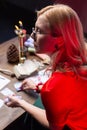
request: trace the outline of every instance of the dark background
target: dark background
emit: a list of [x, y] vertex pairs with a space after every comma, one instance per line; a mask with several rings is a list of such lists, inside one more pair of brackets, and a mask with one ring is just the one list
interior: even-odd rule
[[[13, 3], [16, 1], [11, 2], [13, 1], [9, 2], [8, 0], [0, 0], [0, 43], [4, 43], [3, 42], [12, 38], [16, 36], [15, 32], [14, 34], [15, 25], [18, 25], [18, 21], [21, 20], [23, 23], [24, 28], [27, 30], [27, 33], [31, 33], [31, 30], [34, 25], [36, 18], [36, 12], [35, 14], [36, 7], [35, 7], [37, 2], [36, 1], [38, 0], [35, 0], [35, 4], [31, 5], [29, 4], [31, 8], [28, 9], [25, 5], [24, 3], [23, 6], [22, 6], [17, 3]], [[38, 5], [38, 9], [40, 9], [40, 8], [52, 3], [53, 2], [47, 3], [45, 2], [44, 4], [42, 1], [43, 5], [42, 4]], [[21, 3], [24, 1], [21, 0], [20, 4]], [[24, 0], [25, 2], [27, 1], [25, 0]]]
[[31, 29], [31, 28], [34, 24], [35, 20], [35, 13], [33, 11], [29, 10], [28, 11], [25, 9], [21, 7], [18, 7], [18, 6], [11, 3], [6, 3], [5, 1], [5, 4], [1, 5], [0, 10], [0, 43], [1, 43], [12, 38], [16, 36], [15, 32], [14, 34], [15, 25], [18, 25], [18, 21], [21, 20], [23, 23], [24, 27], [27, 31], [27, 33], [30, 33]]
[[23, 23], [24, 27], [27, 31], [27, 33], [31, 33], [31, 29], [34, 25], [36, 19], [36, 15], [35, 10], [38, 10], [50, 4], [57, 3], [61, 3], [66, 4], [72, 7], [78, 14], [81, 20], [83, 26], [84, 34], [87, 38], [87, 18], [86, 14], [87, 10], [87, 0], [76, 0], [78, 1], [74, 0], [0, 0], [0, 43], [4, 43], [3, 42], [12, 38], [16, 36], [14, 32], [15, 27], [14, 27], [16, 23], [17, 25], [19, 20], [21, 20]]
[[23, 23], [24, 27], [27, 31], [27, 33], [31, 33], [31, 29], [34, 25], [36, 19], [36, 15], [35, 10], [38, 10], [50, 4], [57, 3], [61, 3], [66, 4], [72, 7], [78, 14], [81, 20], [83, 26], [84, 34], [87, 38], [87, 18], [86, 14], [87, 10], [87, 0], [76, 0], [78, 1], [74, 0], [0, 0], [0, 43], [4, 43], [3, 42], [12, 38], [16, 36], [14, 32], [15, 27], [14, 27], [16, 23], [17, 25], [19, 20], [21, 20]]

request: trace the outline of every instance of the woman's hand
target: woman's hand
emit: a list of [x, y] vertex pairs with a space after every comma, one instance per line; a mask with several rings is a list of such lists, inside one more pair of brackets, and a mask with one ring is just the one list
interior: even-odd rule
[[22, 89], [23, 90], [27, 90], [31, 89], [34, 90], [36, 89], [36, 85], [34, 81], [28, 78], [26, 79], [22, 82], [21, 90]]
[[7, 97], [6, 97], [4, 101], [5, 104], [9, 107], [20, 107], [20, 102], [22, 101], [21, 96], [12, 95]]

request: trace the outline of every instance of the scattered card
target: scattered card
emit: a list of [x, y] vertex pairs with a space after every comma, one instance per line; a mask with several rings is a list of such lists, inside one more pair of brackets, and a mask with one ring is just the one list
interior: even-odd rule
[[7, 85], [10, 81], [10, 80], [1, 75], [0, 76], [0, 89], [1, 89]]
[[5, 96], [13, 95], [15, 93], [13, 91], [8, 88], [6, 88], [2, 90], [1, 93]]
[[16, 82], [14, 85], [15, 88], [17, 92], [22, 91], [21, 84], [22, 86], [22, 82]]
[[[5, 98], [4, 102], [5, 104], [11, 101], [10, 100], [7, 96], [7, 98]], [[22, 99], [22, 96], [15, 96], [16, 98], [21, 99]]]

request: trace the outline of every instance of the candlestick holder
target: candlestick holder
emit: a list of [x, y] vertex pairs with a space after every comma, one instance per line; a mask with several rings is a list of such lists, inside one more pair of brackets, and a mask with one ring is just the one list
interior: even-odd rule
[[25, 36], [24, 35], [20, 35], [18, 36], [19, 42], [19, 61], [20, 63], [24, 63], [26, 59], [26, 49], [24, 45], [24, 40]]
[[15, 32], [18, 36], [19, 44], [19, 61], [20, 63], [24, 63], [24, 62], [26, 59], [26, 48], [24, 44], [24, 43], [26, 40], [26, 31], [27, 30], [23, 29], [23, 25], [21, 21], [19, 21], [19, 28], [16, 24], [15, 27]]

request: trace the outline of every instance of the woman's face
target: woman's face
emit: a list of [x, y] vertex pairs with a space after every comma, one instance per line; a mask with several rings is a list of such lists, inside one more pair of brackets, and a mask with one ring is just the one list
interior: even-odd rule
[[36, 51], [36, 52], [41, 53], [52, 53], [55, 49], [55, 40], [53, 39], [56, 39], [52, 36], [51, 32], [52, 33], [50, 29], [48, 21], [42, 16], [44, 15], [40, 16], [39, 16], [35, 24], [35, 28], [31, 35], [32, 36], [34, 40], [34, 44]]

